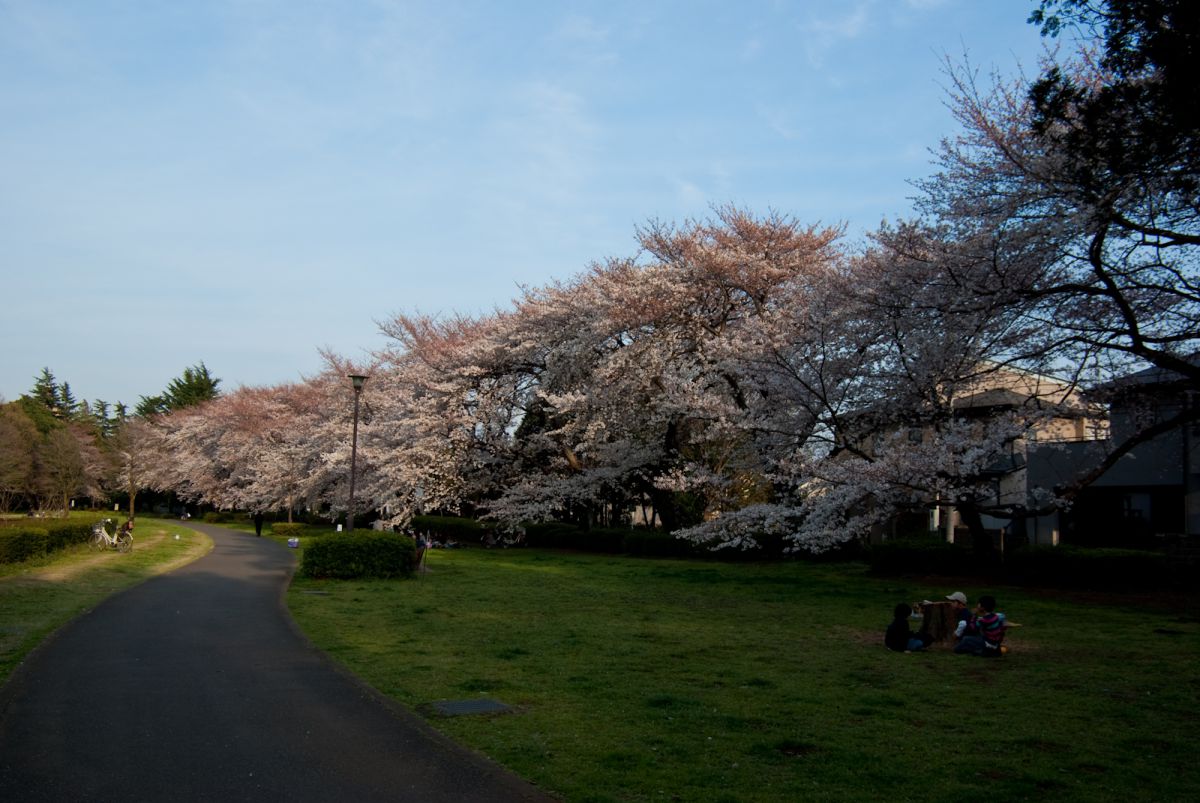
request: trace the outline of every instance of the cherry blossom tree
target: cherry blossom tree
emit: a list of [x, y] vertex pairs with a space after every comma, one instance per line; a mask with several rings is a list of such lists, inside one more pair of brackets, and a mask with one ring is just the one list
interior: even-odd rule
[[325, 482], [324, 455], [318, 436], [329, 411], [331, 384], [327, 376], [305, 382], [257, 389], [243, 388], [231, 394], [213, 409], [222, 416], [227, 428], [219, 448], [224, 461], [230, 468], [225, 486], [228, 506], [250, 510], [286, 509], [289, 523], [298, 505], [315, 505]]
[[372, 419], [362, 443], [372, 468], [363, 485], [378, 507], [387, 511], [391, 520], [400, 524], [417, 511], [458, 511], [496, 497], [519, 470], [514, 449], [514, 434], [524, 417], [538, 366], [532, 362], [534, 346], [515, 341], [511, 329], [514, 313], [498, 313], [478, 318], [456, 317], [444, 321], [421, 315], [401, 315], [381, 327], [396, 342], [393, 348], [377, 356], [378, 364], [367, 387], [371, 389]]
[[[1072, 389], [1071, 383], [1040, 387], [1023, 381], [1021, 409], [979, 420], [963, 409], [963, 401], [1013, 372], [1012, 367], [990, 359], [1027, 335], [1018, 316], [1001, 305], [966, 297], [940, 278], [947, 255], [926, 242], [918, 258], [902, 260], [883, 237], [879, 247], [847, 261], [767, 315], [758, 316], [740, 332], [731, 369], [763, 404], [739, 422], [753, 435], [759, 454], [769, 460], [772, 497], [684, 531], [683, 536], [720, 546], [754, 547], [760, 534], [785, 537], [794, 547], [819, 551], [864, 534], [906, 511], [926, 509], [938, 500], [954, 500], [978, 537], [983, 536], [979, 512], [1001, 513], [994, 499], [994, 470], [1040, 422], [1061, 414]], [[673, 488], [690, 487], [707, 479], [702, 475], [682, 473], [670, 479]], [[913, 231], [894, 232], [916, 254]]]
[[[1086, 39], [1063, 61], [1048, 56], [1036, 80], [985, 81], [967, 64], [949, 66], [952, 106], [962, 130], [942, 143], [934, 176], [921, 182], [920, 220], [879, 230], [872, 258], [895, 278], [920, 290], [906, 295], [895, 281], [884, 285], [906, 318], [920, 311], [942, 321], [944, 330], [969, 334], [971, 340], [936, 349], [964, 366], [983, 365], [1063, 377], [1068, 387], [1088, 385], [1093, 403], [1102, 403], [1115, 378], [1151, 364], [1193, 385], [1200, 383], [1200, 364], [1193, 358], [1200, 343], [1200, 201], [1198, 195], [1196, 83], [1190, 78], [1200, 32], [1194, 3], [1120, 2], [1044, 2], [1035, 18], [1053, 32], [1069, 20]], [[1042, 509], [1060, 507], [1140, 443], [1196, 420], [1200, 412], [1186, 404], [1176, 414], [1106, 443], [1107, 453], [1058, 487]], [[1020, 417], [1031, 428], [1047, 416], [1085, 414], [1060, 398]], [[989, 439], [1002, 451], [1023, 438], [1018, 427], [1008, 435]], [[950, 376], [925, 385], [952, 399]], [[978, 497], [957, 491], [967, 512], [978, 513]], [[900, 404], [928, 419], [932, 400], [922, 405]], [[964, 450], [989, 443], [977, 435], [962, 442]], [[940, 362], [926, 354], [919, 362], [937, 367]]]
[[[1043, 2], [1039, 22], [1052, 10], [1104, 37], [1103, 53], [1085, 47], [1065, 62], [1047, 61], [1037, 81], [982, 83], [969, 65], [950, 65], [951, 101], [962, 131], [942, 144], [936, 174], [921, 183], [920, 220], [880, 228], [873, 248], [855, 262], [853, 283], [845, 290], [850, 318], [838, 320], [830, 338], [798, 336], [767, 360], [769, 366], [811, 365], [829, 349], [860, 364], [833, 361], [798, 382], [812, 394], [795, 394], [789, 406], [815, 405], [814, 438], [779, 467], [781, 493], [774, 504], [748, 509], [688, 533], [702, 539], [717, 531], [730, 544], [757, 528], [790, 532], [798, 543], [821, 547], [935, 499], [952, 499], [978, 537], [981, 513], [1021, 516], [1027, 501], [1047, 511], [1063, 504], [1140, 442], [1196, 419], [1194, 406], [1108, 445], [1108, 455], [1056, 489], [1037, 489], [1018, 503], [1000, 504], [993, 489], [998, 464], [1011, 460], [1033, 433], [1054, 419], [1087, 417], [1094, 412], [1073, 394], [1083, 384], [1095, 386], [1149, 363], [1192, 383], [1200, 381], [1200, 365], [1192, 358], [1200, 338], [1196, 247], [1200, 242], [1198, 222], [1194, 58], [1197, 34], [1194, 3]], [[1034, 377], [1049, 374], [1062, 378], [1027, 393], [1026, 402], [983, 419], [966, 416], [959, 401], [1002, 375]]]
[[967, 65], [950, 65], [951, 103], [962, 132], [942, 142], [935, 175], [920, 183], [923, 221], [960, 250], [977, 269], [946, 273], [967, 297], [997, 299], [1022, 313], [1035, 334], [1015, 356], [1026, 361], [1051, 355], [1062, 365], [1089, 365], [1106, 377], [1150, 364], [1200, 382], [1200, 367], [1188, 359], [1200, 344], [1200, 279], [1196, 254], [1200, 241], [1200, 157], [1194, 62], [1200, 35], [1195, 4], [1185, 2], [1043, 3], [1039, 21], [1055, 6], [1096, 35], [1062, 61], [1047, 60], [1037, 81], [984, 81]]
[[648, 497], [668, 530], [685, 523], [676, 490], [659, 481], [687, 466], [721, 481], [693, 485], [695, 518], [728, 503], [765, 468], [744, 420], [764, 407], [753, 388], [744, 387], [736, 355], [751, 320], [787, 303], [785, 299], [816, 283], [836, 258], [837, 230], [806, 227], [777, 214], [760, 219], [735, 208], [722, 208], [710, 220], [677, 227], [653, 223], [638, 233], [644, 257], [598, 263], [573, 281], [526, 292], [506, 325], [506, 352], [533, 380], [534, 397], [526, 402], [519, 443], [526, 462], [539, 465], [540, 471], [526, 472], [489, 507], [491, 516], [511, 520], [543, 518], [565, 508], [613, 505], [624, 507]]
[[152, 425], [159, 453], [165, 456], [147, 467], [155, 488], [177, 492], [182, 497], [224, 508], [260, 510], [287, 509], [289, 520], [299, 504], [316, 505], [332, 496], [328, 488], [337, 472], [329, 470], [331, 448], [321, 438], [330, 428], [326, 422], [336, 407], [333, 378], [326, 374], [305, 382], [262, 388], [241, 388], [208, 402], [154, 417]]

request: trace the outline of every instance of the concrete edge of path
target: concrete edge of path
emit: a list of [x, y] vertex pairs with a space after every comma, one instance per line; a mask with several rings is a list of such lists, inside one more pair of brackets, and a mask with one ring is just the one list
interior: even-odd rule
[[[303, 645], [322, 662], [358, 689], [369, 699], [390, 713], [429, 742], [433, 749], [457, 753], [468, 758], [480, 773], [492, 779], [496, 784], [530, 800], [555, 801], [559, 799], [515, 773], [480, 751], [456, 741], [437, 730], [425, 719], [411, 709], [381, 692], [316, 646], [293, 618], [287, 605], [288, 590], [298, 568], [297, 562], [293, 561], [277, 596], [277, 604], [287, 625]], [[198, 526], [192, 527], [203, 532], [209, 527], [246, 537], [257, 537], [243, 531], [206, 525]]]

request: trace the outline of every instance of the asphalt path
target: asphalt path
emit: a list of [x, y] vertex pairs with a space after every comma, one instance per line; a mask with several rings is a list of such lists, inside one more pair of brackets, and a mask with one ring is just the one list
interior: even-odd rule
[[545, 794], [495, 764], [437, 734], [425, 722], [340, 670], [302, 636], [286, 611], [282, 597], [294, 567], [293, 553], [273, 541], [213, 526], [188, 523], [214, 538], [214, 551], [194, 563], [116, 595], [65, 627], [30, 655], [0, 691], [0, 801], [474, 801], [550, 800]]

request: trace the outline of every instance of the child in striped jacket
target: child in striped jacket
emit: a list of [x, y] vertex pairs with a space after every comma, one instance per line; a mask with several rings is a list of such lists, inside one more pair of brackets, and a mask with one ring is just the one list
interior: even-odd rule
[[956, 653], [977, 655], [985, 657], [999, 657], [1005, 652], [1002, 644], [1008, 626], [1005, 614], [996, 612], [996, 599], [990, 595], [984, 595], [980, 598], [974, 614], [967, 623], [965, 631], [954, 649]]

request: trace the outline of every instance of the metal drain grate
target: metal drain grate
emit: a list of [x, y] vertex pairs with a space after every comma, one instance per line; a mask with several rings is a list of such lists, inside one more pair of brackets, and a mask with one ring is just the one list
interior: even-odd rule
[[510, 707], [496, 700], [484, 698], [466, 700], [448, 701], [440, 701], [429, 704], [433, 711], [443, 716], [453, 716], [504, 713], [512, 711]]

